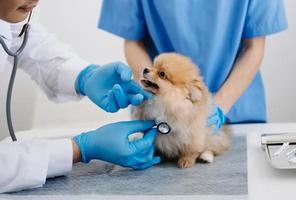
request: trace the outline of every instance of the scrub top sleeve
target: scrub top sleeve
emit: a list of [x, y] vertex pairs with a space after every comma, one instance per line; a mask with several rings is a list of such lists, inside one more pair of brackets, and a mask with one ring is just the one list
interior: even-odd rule
[[282, 0], [250, 0], [249, 3], [245, 23], [243, 33], [243, 38], [251, 38], [269, 35], [275, 33], [280, 32], [288, 28], [286, 16], [285, 11], [284, 4]]
[[104, 0], [102, 5], [101, 14], [98, 25], [98, 29], [99, 28], [106, 31], [128, 40], [136, 40], [134, 41], [142, 40], [145, 36], [147, 31], [144, 17], [142, 9], [141, 0]]

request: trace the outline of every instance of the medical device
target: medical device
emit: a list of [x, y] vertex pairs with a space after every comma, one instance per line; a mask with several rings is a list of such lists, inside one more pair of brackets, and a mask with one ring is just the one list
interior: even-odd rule
[[168, 123], [164, 122], [161, 122], [157, 124], [157, 128], [156, 126], [158, 132], [162, 134], [169, 134], [171, 132], [171, 128]]
[[11, 117], [11, 99], [13, 87], [17, 70], [18, 64], [19, 55], [21, 54], [26, 46], [28, 39], [30, 27], [30, 22], [32, 13], [31, 11], [27, 22], [23, 27], [18, 37], [22, 37], [23, 34], [23, 40], [19, 48], [14, 52], [11, 51], [6, 44], [4, 40], [6, 38], [0, 35], [0, 42], [3, 48], [8, 55], [14, 58], [13, 67], [9, 82], [6, 100], [6, 114], [8, 127], [9, 131], [12, 141], [16, 141], [17, 139], [15, 135], [15, 134]]
[[280, 134], [265, 134], [261, 135], [261, 142], [263, 150], [265, 150], [266, 154], [267, 157], [269, 161], [274, 168], [283, 169], [296, 169], [296, 133], [282, 133]]

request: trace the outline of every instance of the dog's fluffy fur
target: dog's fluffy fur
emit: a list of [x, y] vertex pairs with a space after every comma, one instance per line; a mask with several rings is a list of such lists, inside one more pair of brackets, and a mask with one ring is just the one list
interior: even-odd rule
[[172, 159], [178, 158], [178, 167], [185, 168], [193, 166], [198, 158], [207, 162], [212, 162], [215, 155], [221, 154], [229, 148], [230, 143], [228, 131], [223, 129], [217, 134], [213, 134], [211, 128], [207, 127], [206, 121], [212, 105], [211, 96], [200, 75], [197, 66], [192, 63], [190, 59], [181, 55], [174, 53], [166, 53], [160, 55], [154, 60], [153, 67], [147, 68], [143, 71], [143, 76], [141, 83], [146, 90], [155, 94], [154, 98], [137, 107], [133, 107], [133, 118], [146, 120], [150, 119], [158, 121], [165, 121], [171, 126], [172, 132], [166, 135], [158, 134], [155, 143], [157, 149], [168, 158]]

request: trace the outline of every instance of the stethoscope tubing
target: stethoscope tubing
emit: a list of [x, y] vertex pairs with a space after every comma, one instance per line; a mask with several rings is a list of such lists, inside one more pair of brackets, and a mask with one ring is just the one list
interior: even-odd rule
[[4, 40], [0, 35], [0, 43], [6, 53], [14, 59], [13, 63], [13, 67], [10, 78], [7, 92], [6, 103], [6, 113], [7, 123], [9, 131], [12, 141], [17, 141], [17, 138], [16, 138], [12, 120], [11, 109], [11, 105], [12, 93], [16, 75], [17, 70], [18, 66], [19, 55], [22, 53], [27, 44], [29, 35], [30, 27], [29, 23], [25, 24], [23, 28], [24, 30], [24, 35], [22, 43], [20, 47], [14, 52], [9, 49]]

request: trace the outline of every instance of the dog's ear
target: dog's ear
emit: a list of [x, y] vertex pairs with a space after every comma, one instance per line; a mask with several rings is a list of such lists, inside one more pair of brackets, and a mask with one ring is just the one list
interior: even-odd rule
[[199, 101], [200, 100], [201, 100], [203, 93], [202, 95], [203, 87], [202, 82], [196, 79], [191, 82], [191, 83], [188, 87], [189, 95], [188, 99], [189, 98], [192, 103], [195, 103]]

